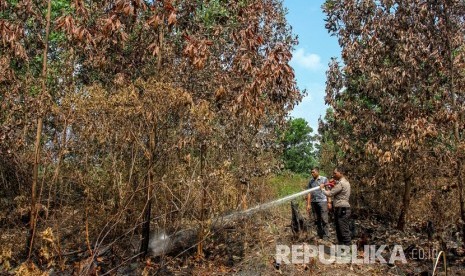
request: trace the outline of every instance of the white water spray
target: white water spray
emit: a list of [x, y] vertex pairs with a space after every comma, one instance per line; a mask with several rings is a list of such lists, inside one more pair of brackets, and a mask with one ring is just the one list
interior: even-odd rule
[[[159, 256], [168, 253], [173, 250], [180, 247], [186, 247], [186, 243], [191, 244], [188, 246], [193, 246], [196, 241], [196, 237], [198, 233], [198, 229], [188, 229], [169, 235], [167, 235], [164, 230], [154, 231], [150, 238], [149, 247], [153, 256]], [[320, 189], [320, 187], [314, 187], [273, 201], [261, 204], [243, 211], [240, 211], [214, 219], [212, 224], [212, 228], [216, 228], [227, 225], [238, 219], [254, 214], [258, 212], [284, 203], [296, 198]]]
[[166, 253], [165, 250], [170, 247], [169, 246], [170, 240], [170, 236], [166, 234], [164, 230], [160, 229], [160, 230], [151, 232], [151, 236], [149, 242], [149, 248], [151, 249], [152, 253], [154, 256], [158, 256], [162, 255]]
[[251, 215], [258, 212], [284, 203], [296, 198], [317, 190], [321, 188], [319, 187], [320, 186], [316, 187], [299, 192], [273, 201], [261, 204], [243, 211], [241, 211], [228, 215], [219, 218], [214, 221], [226, 221], [239, 219], [240, 217], [247, 216]]

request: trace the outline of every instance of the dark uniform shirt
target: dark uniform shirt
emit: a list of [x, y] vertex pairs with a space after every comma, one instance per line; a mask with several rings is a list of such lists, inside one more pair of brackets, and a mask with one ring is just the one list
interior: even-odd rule
[[[320, 190], [316, 190], [316, 191], [311, 192], [311, 202], [326, 202], [327, 200], [327, 196], [323, 194], [324, 193]], [[308, 189], [321, 186], [319, 185], [322, 184], [327, 184], [328, 182], [327, 178], [323, 176], [317, 176], [319, 177], [315, 180], [313, 177], [309, 182], [308, 185]]]

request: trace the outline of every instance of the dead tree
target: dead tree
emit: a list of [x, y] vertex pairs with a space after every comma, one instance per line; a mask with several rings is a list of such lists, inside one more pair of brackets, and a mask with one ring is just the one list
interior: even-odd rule
[[294, 235], [297, 235], [302, 232], [306, 232], [308, 229], [307, 224], [305, 219], [301, 214], [298, 208], [298, 204], [293, 201], [291, 201], [291, 211], [292, 215], [291, 226], [292, 231]]

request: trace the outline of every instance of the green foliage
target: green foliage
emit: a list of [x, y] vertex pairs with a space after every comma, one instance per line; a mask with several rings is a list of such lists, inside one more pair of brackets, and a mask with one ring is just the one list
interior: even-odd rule
[[277, 195], [279, 198], [296, 193], [302, 191], [305, 187], [308, 181], [308, 175], [304, 174], [297, 174], [286, 172], [282, 174], [274, 176], [270, 179], [270, 182]]
[[58, 0], [60, 1], [52, 1], [51, 4], [51, 18], [54, 19], [65, 14], [67, 14], [71, 13], [72, 9], [71, 6], [70, 1]]
[[50, 42], [51, 44], [54, 43], [64, 42], [66, 39], [65, 33], [61, 32], [52, 31], [50, 34]]
[[222, 19], [223, 18], [228, 18], [229, 14], [229, 13], [227, 9], [224, 5], [226, 1], [222, 0], [213, 0], [200, 6], [198, 13], [197, 11], [198, 16], [205, 26], [210, 27], [216, 24], [217, 21]]
[[307, 173], [311, 168], [317, 164], [316, 152], [313, 143], [315, 141], [315, 137], [311, 135], [313, 130], [303, 118], [298, 118], [292, 119], [288, 122], [288, 128], [284, 134], [282, 143], [284, 148], [283, 159], [285, 168], [296, 173]]

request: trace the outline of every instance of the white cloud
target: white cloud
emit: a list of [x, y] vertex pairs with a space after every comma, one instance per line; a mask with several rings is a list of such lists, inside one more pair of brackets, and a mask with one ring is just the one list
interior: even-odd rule
[[304, 49], [302, 48], [298, 48], [293, 54], [293, 56], [291, 62], [292, 63], [301, 67], [312, 70], [318, 70], [322, 68], [321, 59], [319, 55], [311, 53], [306, 53]]
[[325, 89], [325, 85], [319, 83], [309, 82], [305, 84], [303, 88], [308, 89], [308, 95], [302, 99], [302, 100], [293, 110], [290, 115], [295, 118], [304, 118], [316, 132], [318, 128], [318, 119], [320, 116], [323, 118], [326, 112], [327, 107], [324, 102]]

